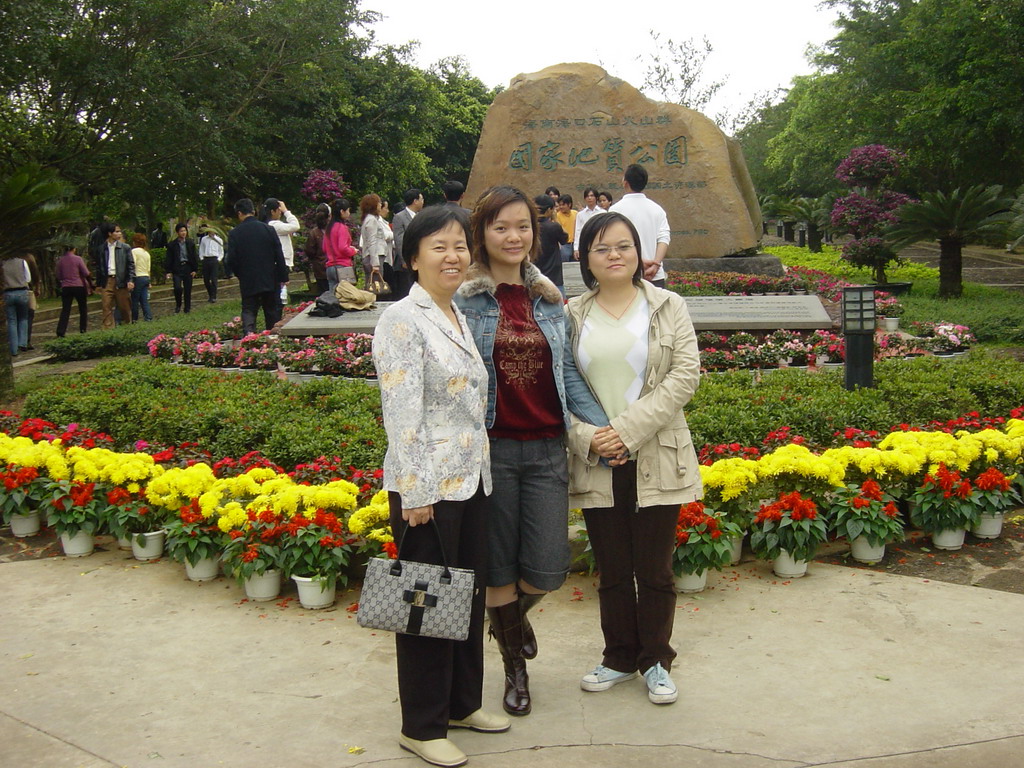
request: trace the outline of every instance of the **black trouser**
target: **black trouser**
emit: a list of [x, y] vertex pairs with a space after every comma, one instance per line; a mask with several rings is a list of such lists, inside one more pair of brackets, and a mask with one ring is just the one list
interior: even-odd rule
[[[434, 515], [449, 565], [474, 570], [476, 584], [469, 634], [464, 642], [396, 633], [397, 664], [403, 735], [416, 740], [429, 740], [447, 737], [449, 719], [463, 719], [481, 708], [483, 679], [483, 628], [485, 585], [487, 562], [487, 500], [480, 483], [476, 494], [466, 502], [442, 501], [433, 504]], [[400, 541], [404, 531], [408, 528], [407, 538], [402, 544], [402, 557], [412, 561], [441, 564], [441, 556], [436, 535], [427, 524], [410, 528], [402, 519], [401, 497], [392, 491], [389, 495], [391, 522], [396, 541]]]
[[413, 272], [406, 269], [395, 269], [393, 272], [393, 278], [391, 298], [396, 301], [406, 297], [409, 293], [413, 280]]
[[254, 333], [256, 329], [256, 319], [260, 308], [262, 308], [267, 330], [272, 329], [282, 317], [282, 306], [280, 302], [280, 290], [273, 290], [241, 297], [242, 303], [241, 316], [244, 334]]
[[176, 274], [172, 274], [173, 282], [173, 290], [175, 301], [175, 312], [180, 312], [184, 301], [184, 313], [189, 313], [191, 309], [192, 273]]
[[662, 505], [637, 508], [637, 465], [631, 461], [613, 469], [613, 508], [583, 509], [588, 535], [599, 572], [599, 600], [601, 623], [605, 644], [602, 664], [620, 672], [645, 671], [658, 662], [668, 672], [676, 653], [670, 644], [676, 603], [672, 565], [679, 505]]
[[83, 286], [77, 287], [65, 287], [61, 289], [62, 306], [56, 331], [57, 337], [64, 337], [69, 323], [71, 310], [73, 301], [77, 301], [80, 319], [80, 333], [85, 333], [87, 329], [87, 288]]
[[217, 300], [217, 295], [219, 271], [219, 260], [215, 257], [208, 257], [203, 259], [202, 267], [204, 284], [208, 294], [208, 300], [212, 302]]

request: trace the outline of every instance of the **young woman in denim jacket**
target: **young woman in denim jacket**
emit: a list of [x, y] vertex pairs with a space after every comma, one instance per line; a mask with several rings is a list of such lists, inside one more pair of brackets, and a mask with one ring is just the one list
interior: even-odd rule
[[525, 614], [548, 592], [560, 588], [569, 569], [569, 550], [567, 538], [568, 472], [565, 443], [567, 400], [577, 399], [576, 409], [589, 415], [596, 424], [608, 424], [585, 384], [569, 394], [564, 387], [562, 370], [566, 337], [562, 296], [554, 284], [531, 263], [539, 251], [539, 231], [536, 207], [522, 192], [509, 186], [489, 188], [480, 198], [471, 216], [474, 262], [456, 297], [488, 371], [486, 425], [490, 439], [494, 490], [491, 498], [490, 547], [486, 602], [491, 629], [498, 642], [505, 669], [504, 709], [512, 715], [525, 715], [532, 711], [525, 660], [537, 656], [536, 636]]

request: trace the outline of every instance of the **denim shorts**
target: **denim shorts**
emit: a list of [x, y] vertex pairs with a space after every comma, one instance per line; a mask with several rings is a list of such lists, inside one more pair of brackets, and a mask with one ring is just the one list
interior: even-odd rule
[[492, 487], [490, 499], [488, 586], [496, 587], [516, 583], [520, 578], [538, 589], [553, 591], [562, 585], [568, 572], [570, 557], [568, 538], [568, 470], [565, 443], [562, 437], [524, 441], [496, 437], [490, 440]]

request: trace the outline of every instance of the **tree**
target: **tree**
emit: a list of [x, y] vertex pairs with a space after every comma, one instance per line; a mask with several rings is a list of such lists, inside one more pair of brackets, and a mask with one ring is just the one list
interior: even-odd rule
[[[81, 216], [81, 208], [69, 202], [72, 190], [52, 171], [32, 164], [18, 169], [0, 179], [0, 210], [4, 210], [4, 216], [0, 218], [0, 259], [5, 260], [23, 255], [27, 252], [35, 253], [65, 241], [64, 228], [79, 221]], [[5, 306], [0, 298], [0, 337], [2, 344], [0, 355], [0, 398], [9, 399], [13, 393], [13, 373], [7, 336], [7, 324]]]
[[921, 240], [938, 240], [940, 248], [940, 298], [959, 298], [962, 294], [962, 249], [965, 244], [991, 234], [1005, 232], [1006, 223], [1013, 217], [1009, 210], [1014, 200], [1002, 195], [1002, 187], [998, 185], [987, 186], [978, 185], [965, 189], [957, 188], [948, 194], [941, 192], [923, 193], [921, 200], [903, 206], [898, 210], [899, 221], [885, 233], [889, 244], [895, 251]]
[[877, 283], [886, 284], [886, 267], [891, 263], [898, 261], [898, 257], [883, 237], [885, 228], [898, 222], [897, 210], [911, 199], [906, 195], [884, 188], [905, 159], [905, 154], [881, 145], [868, 145], [853, 149], [837, 168], [835, 177], [854, 188], [850, 193], [835, 200], [831, 212], [831, 225], [838, 232], [851, 234], [852, 238], [843, 245], [842, 258], [856, 265], [870, 268]]
[[770, 172], [770, 186], [764, 186], [756, 159], [750, 164], [763, 192], [817, 194], [829, 191], [830, 170], [854, 146], [879, 143], [903, 148], [908, 154], [902, 179], [914, 179], [918, 188], [935, 189], [995, 182], [1015, 186], [1024, 181], [1024, 120], [1024, 69], [1017, 64], [1024, 56], [1024, 2], [999, 0], [830, 0], [829, 4], [840, 9], [837, 34], [813, 55], [816, 73], [796, 79], [781, 106], [745, 132], [757, 135], [762, 131], [760, 146], [768, 146], [763, 168]]
[[706, 36], [699, 44], [690, 38], [677, 43], [668, 37], [662, 43], [660, 33], [650, 30], [653, 52], [645, 55], [646, 72], [643, 87], [657, 93], [662, 99], [702, 112], [715, 95], [725, 85], [725, 80], [705, 82], [704, 67], [713, 49]]
[[827, 197], [817, 199], [805, 197], [800, 197], [778, 203], [778, 209], [783, 216], [806, 223], [807, 229], [808, 250], [813, 253], [820, 253], [822, 249], [822, 240], [824, 232], [830, 225], [831, 200]]

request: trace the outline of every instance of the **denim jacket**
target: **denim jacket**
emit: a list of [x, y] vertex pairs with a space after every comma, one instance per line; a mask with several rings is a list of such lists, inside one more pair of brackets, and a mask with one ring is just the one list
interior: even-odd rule
[[[534, 317], [551, 350], [554, 379], [568, 430], [570, 410], [584, 420], [596, 426], [605, 426], [609, 421], [587, 384], [579, 378], [574, 379], [571, 386], [563, 377], [564, 357], [567, 349], [564, 301], [556, 286], [532, 264], [527, 264], [524, 284], [532, 300]], [[466, 281], [453, 299], [464, 315], [488, 372], [487, 408], [485, 425], [489, 429], [494, 425], [496, 408], [496, 379], [493, 356], [494, 343], [499, 317], [499, 306], [495, 295], [496, 285], [489, 271], [481, 265], [475, 263], [470, 269]]]

